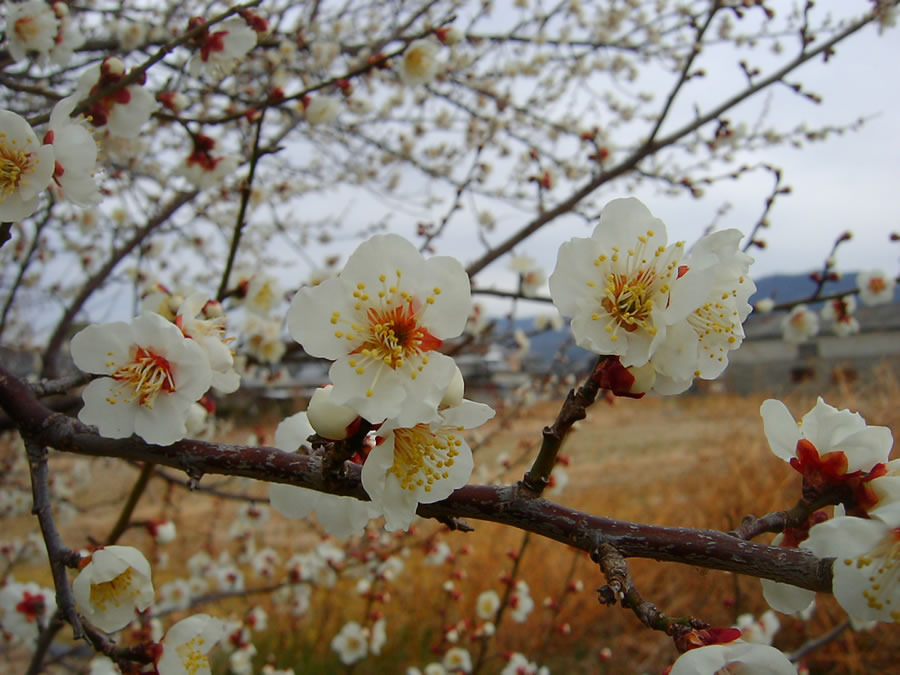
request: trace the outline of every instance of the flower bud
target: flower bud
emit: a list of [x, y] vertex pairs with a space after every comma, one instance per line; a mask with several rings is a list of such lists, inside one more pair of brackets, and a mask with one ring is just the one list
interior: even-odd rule
[[357, 412], [348, 407], [331, 403], [332, 384], [318, 389], [314, 392], [307, 409], [308, 421], [319, 436], [333, 440], [345, 440], [350, 434], [348, 428], [358, 417]]
[[459, 368], [454, 366], [455, 370], [454, 374], [438, 407], [439, 409], [443, 409], [458, 406], [462, 402], [464, 394], [464, 380], [461, 372]]
[[754, 303], [754, 311], [761, 314], [765, 314], [770, 312], [774, 309], [775, 305], [774, 299], [770, 298], [764, 298]]
[[651, 362], [648, 362], [641, 366], [632, 366], [627, 368], [628, 372], [633, 376], [634, 380], [628, 393], [632, 395], [641, 395], [646, 393], [651, 390], [655, 382], [656, 376], [656, 370]]

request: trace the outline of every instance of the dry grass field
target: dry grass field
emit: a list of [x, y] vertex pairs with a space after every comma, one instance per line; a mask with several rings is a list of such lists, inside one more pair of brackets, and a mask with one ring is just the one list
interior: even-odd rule
[[[451, 625], [458, 627], [459, 643], [477, 656], [481, 644], [473, 635], [475, 597], [486, 589], [504, 590], [503, 576], [513, 573], [513, 552], [522, 550], [515, 578], [526, 579], [537, 606], [524, 623], [514, 623], [507, 613], [487, 649], [482, 673], [500, 672], [506, 652], [520, 651], [559, 674], [659, 673], [677, 656], [669, 638], [642, 628], [630, 612], [600, 605], [593, 590], [604, 581], [585, 554], [531, 535], [494, 524], [473, 522], [475, 533], [450, 533], [442, 526], [422, 520], [411, 535], [373, 536], [349, 545], [350, 557], [336, 586], [314, 590], [308, 611], [301, 617], [288, 616], [265, 594], [225, 600], [193, 609], [238, 618], [254, 603], [268, 609], [269, 630], [256, 636], [257, 667], [269, 659], [298, 673], [398, 673], [440, 658], [431, 652]], [[565, 442], [569, 483], [553, 500], [595, 514], [650, 523], [728, 530], [747, 513], [760, 515], [795, 503], [800, 477], [768, 451], [758, 411], [764, 396], [706, 395], [598, 402]], [[201, 550], [238, 557], [241, 545], [227, 535], [241, 501], [187, 491], [158, 479], [151, 482], [136, 511], [135, 519], [170, 518], [178, 522], [179, 539], [162, 550], [140, 528], [127, 532], [122, 543], [138, 546], [157, 561], [154, 568], [156, 586], [185, 574], [186, 559]], [[641, 593], [670, 615], [694, 615], [717, 625], [731, 625], [740, 613], [765, 611], [758, 580], [653, 560], [632, 560], [632, 570]], [[63, 530], [66, 542], [75, 548], [104, 538], [137, 474], [136, 468], [109, 460], [92, 460], [92, 487], [77, 494], [79, 510]], [[880, 626], [871, 632], [847, 632], [803, 660], [812, 673], [889, 673], [900, 660], [900, 637], [896, 626]], [[543, 425], [553, 420], [559, 401], [539, 402], [510, 421], [475, 452], [478, 473], [511, 483], [525, 471]], [[870, 424], [900, 429], [900, 384], [889, 379], [826, 392], [827, 403], [860, 412]], [[374, 610], [386, 618], [387, 642], [380, 654], [345, 670], [329, 647], [331, 638], [347, 620], [361, 621]], [[255, 532], [255, 548], [273, 547], [282, 561], [320, 541], [315, 526], [274, 515]], [[815, 615], [808, 621], [784, 617], [774, 644], [788, 652], [843, 621], [845, 615], [830, 597], [820, 596]], [[374, 549], [381, 558], [393, 550], [403, 554], [404, 568], [393, 580], [375, 580], [376, 598], [359, 595], [351, 570], [355, 561]], [[264, 499], [266, 487], [249, 481], [206, 476], [200, 485]], [[439, 538], [449, 545], [455, 557], [437, 567], [424, 564], [425, 550]], [[24, 534], [36, 526], [29, 516], [3, 521], [4, 538]], [[12, 571], [16, 579], [50, 582], [48, 573], [37, 567], [19, 567]], [[811, 395], [798, 395], [785, 401], [797, 418], [816, 403]], [[280, 582], [284, 574], [266, 579], [245, 571], [248, 589]], [[72, 459], [56, 457], [52, 467], [63, 473]], [[583, 583], [583, 591], [565, 592], [576, 581]], [[244, 441], [247, 431], [233, 431], [231, 438]], [[219, 660], [216, 672], [226, 672], [226, 659]], [[5, 661], [10, 673], [22, 661]], [[449, 579], [457, 596], [443, 588]], [[264, 423], [271, 430], [277, 418]]]

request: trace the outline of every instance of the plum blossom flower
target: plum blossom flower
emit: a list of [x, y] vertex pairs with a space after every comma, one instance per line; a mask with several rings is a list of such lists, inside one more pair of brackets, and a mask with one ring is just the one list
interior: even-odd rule
[[685, 318], [668, 326], [666, 338], [651, 358], [656, 374], [653, 390], [667, 395], [680, 393], [688, 388], [695, 377], [711, 380], [717, 378], [728, 365], [728, 352], [739, 348], [744, 336], [743, 323], [751, 310], [748, 300], [757, 288], [748, 275], [753, 258], [739, 250], [742, 232], [734, 229], [710, 233], [699, 240], [679, 271], [680, 280], [675, 283], [668, 310], [679, 315], [681, 302], [696, 303], [698, 293], [701, 299], [689, 312]]
[[818, 524], [810, 529], [809, 538], [800, 545], [822, 558], [836, 557], [833, 567], [833, 592], [840, 605], [855, 619], [900, 623], [900, 511], [895, 504], [888, 503], [868, 511], [869, 519], [850, 516], [839, 516]]
[[602, 211], [599, 222], [590, 238], [573, 238], [561, 246], [555, 268], [549, 279], [550, 293], [557, 308], [563, 316], [572, 317], [571, 326], [577, 345], [600, 354], [619, 355], [624, 367], [644, 365], [666, 337], [666, 326], [684, 318], [703, 303], [704, 298], [699, 295], [679, 301], [680, 313], [675, 315], [671, 307], [673, 285], [678, 278], [680, 263], [684, 254], [682, 241], [667, 247], [666, 227], [636, 198], [612, 200]]
[[755, 312], [759, 314], [767, 314], [771, 312], [777, 304], [774, 299], [770, 297], [766, 297], [755, 302], [753, 306]]
[[723, 644], [713, 644], [688, 650], [680, 656], [670, 670], [668, 675], [691, 675], [739, 672], [746, 675], [796, 675], [796, 668], [782, 652], [771, 646], [744, 642], [738, 640]]
[[521, 579], [516, 582], [515, 587], [509, 599], [510, 615], [513, 620], [518, 623], [524, 623], [535, 606], [535, 602], [531, 596], [529, 586], [524, 580]]
[[476, 600], [476, 612], [478, 617], [486, 621], [493, 620], [500, 605], [500, 598], [497, 592], [493, 590], [488, 590], [480, 593]]
[[28, 0], [21, 3], [10, 3], [7, 16], [6, 29], [7, 47], [11, 55], [15, 61], [20, 61], [26, 58], [27, 52], [35, 52], [42, 58], [47, 57], [55, 45], [59, 26], [59, 20], [56, 14], [48, 4], [42, 0]]
[[439, 42], [429, 39], [421, 39], [412, 42], [404, 52], [397, 72], [405, 85], [412, 86], [427, 84], [433, 80], [441, 68], [441, 64], [437, 58], [437, 53], [440, 48]]
[[[188, 67], [192, 76], [199, 77], [208, 72], [220, 78], [229, 74], [235, 67], [258, 42], [258, 33], [241, 18], [231, 18], [214, 25], [197, 39], [200, 50], [192, 58]], [[200, 17], [193, 17], [189, 24], [189, 29], [206, 22]]]
[[206, 355], [197, 343], [184, 337], [178, 328], [157, 314], [145, 313], [133, 320], [131, 324], [120, 322], [87, 326], [71, 340], [71, 353], [76, 366], [84, 371], [109, 375], [91, 382], [82, 393], [85, 404], [78, 416], [83, 423], [97, 425], [101, 435], [110, 438], [126, 438], [135, 432], [150, 444], [169, 445], [187, 435], [185, 421], [192, 403], [200, 398], [210, 386], [212, 374]]
[[512, 257], [509, 262], [508, 267], [519, 275], [521, 292], [526, 296], [532, 296], [536, 295], [538, 291], [547, 279], [544, 271], [533, 257], [521, 255]]
[[239, 164], [238, 158], [234, 156], [213, 154], [216, 144], [215, 140], [202, 134], [195, 134], [193, 138], [194, 150], [185, 160], [184, 164], [178, 168], [178, 173], [183, 176], [200, 189], [205, 189], [221, 183], [223, 179], [235, 170]]
[[801, 304], [794, 307], [788, 315], [783, 318], [782, 325], [782, 333], [783, 339], [787, 342], [796, 344], [805, 342], [819, 332], [819, 322], [817, 314], [810, 310], [806, 305]]
[[82, 46], [86, 40], [78, 26], [71, 18], [68, 5], [64, 1], [53, 2], [53, 10], [59, 20], [59, 26], [52, 50], [49, 55], [50, 61], [56, 65], [63, 66], [68, 64], [75, 50]]
[[529, 661], [526, 656], [518, 652], [513, 652], [509, 657], [506, 665], [499, 675], [549, 675], [549, 670], [545, 667], [540, 667], [534, 662]]
[[272, 275], [261, 273], [253, 276], [246, 284], [246, 290], [244, 300], [244, 308], [254, 314], [261, 317], [268, 317], [283, 299], [283, 292], [277, 280]]
[[886, 274], [883, 270], [877, 269], [864, 271], [859, 273], [856, 280], [859, 290], [859, 295], [861, 300], [865, 305], [869, 306], [889, 303], [893, 301], [894, 291], [896, 282], [894, 278]]
[[[352, 497], [328, 494], [293, 485], [273, 483], [269, 487], [269, 497], [273, 508], [284, 516], [292, 518], [305, 518], [315, 512], [319, 522], [326, 531], [333, 536], [343, 539], [350, 536], [362, 534], [369, 520], [379, 515], [378, 509], [369, 502], [363, 502]], [[278, 426], [275, 433], [275, 446], [290, 453], [296, 451], [315, 431], [308, 421], [307, 413], [301, 412], [284, 419]]]
[[245, 337], [244, 348], [249, 355], [262, 362], [273, 364], [280, 362], [287, 348], [282, 339], [282, 326], [280, 321], [266, 319], [253, 315], [249, 315], [244, 325], [244, 333]]
[[10, 581], [0, 588], [0, 632], [6, 632], [29, 644], [35, 643], [40, 633], [48, 624], [56, 609], [55, 594], [53, 590], [43, 588], [32, 582], [24, 583]]
[[223, 393], [232, 393], [240, 386], [240, 377], [234, 368], [234, 360], [232, 351], [228, 345], [229, 339], [225, 338], [225, 320], [220, 303], [209, 298], [206, 292], [197, 292], [188, 296], [178, 309], [175, 319], [175, 323], [185, 336], [201, 346], [207, 358], [211, 371], [211, 386]]
[[851, 294], [843, 297], [834, 299], [825, 303], [820, 313], [822, 319], [833, 322], [833, 331], [837, 336], [842, 337], [854, 334], [859, 332], [860, 328], [859, 322], [852, 316], [856, 308], [856, 299]]
[[338, 278], [325, 281], [316, 287], [302, 287], [294, 298], [288, 313], [288, 327], [292, 336], [312, 355], [335, 360], [328, 375], [334, 384], [332, 402], [356, 409], [368, 421], [376, 423], [402, 414], [407, 421], [422, 421], [434, 412], [455, 372], [453, 359], [437, 351], [443, 340], [460, 334], [465, 326], [470, 304], [469, 280], [460, 262], [450, 257], [437, 256], [426, 260], [408, 240], [396, 235], [375, 235], [359, 246], [350, 257]]
[[367, 458], [362, 471], [362, 484], [374, 503], [385, 514], [385, 528], [389, 531], [408, 528], [412, 524], [418, 503], [433, 503], [448, 497], [453, 491], [467, 483], [474, 467], [471, 450], [461, 435], [462, 430], [479, 426], [495, 415], [494, 411], [486, 405], [463, 400], [459, 405], [440, 410], [435, 421], [408, 426], [398, 423], [397, 419], [388, 419], [379, 429], [376, 445]]
[[40, 194], [50, 183], [54, 170], [54, 148], [49, 145], [41, 145], [34, 131], [25, 119], [8, 110], [0, 110], [0, 221], [19, 221], [35, 212], [38, 206]]
[[379, 618], [372, 626], [370, 630], [370, 652], [375, 655], [379, 655], [387, 640], [386, 621], [384, 618]]
[[826, 404], [820, 396], [814, 408], [796, 423], [785, 405], [774, 398], [764, 401], [760, 409], [766, 437], [774, 454], [790, 464], [808, 480], [832, 485], [844, 482], [849, 475], [858, 472], [869, 472], [878, 464], [887, 463], [893, 442], [891, 429], [878, 426], [867, 426], [860, 414], [838, 409]]
[[[94, 127], [105, 127], [112, 136], [132, 139], [138, 136], [141, 128], [158, 106], [154, 96], [140, 84], [136, 83], [116, 89], [113, 93], [98, 100], [88, 109], [88, 117]], [[126, 76], [126, 69], [124, 63], [116, 57], [109, 57], [100, 64], [87, 69], [79, 78], [74, 96], [80, 100], [116, 84]]]
[[100, 202], [100, 193], [94, 177], [96, 169], [97, 151], [97, 143], [84, 118], [74, 119], [70, 117], [78, 102], [78, 96], [70, 96], [59, 101], [54, 107], [51, 113], [48, 132], [43, 140], [53, 146], [56, 162], [53, 179], [61, 189], [66, 199], [82, 207], [92, 206]]
[[171, 626], [162, 640], [160, 657], [156, 665], [159, 675], [211, 675], [207, 653], [226, 636], [225, 622], [204, 614], [197, 614], [185, 618]]
[[465, 648], [456, 646], [447, 650], [441, 663], [447, 671], [454, 673], [470, 673], [472, 669], [472, 662], [470, 653]]
[[309, 101], [305, 108], [306, 119], [311, 125], [328, 124], [334, 121], [337, 117], [340, 111], [340, 104], [338, 100], [334, 98], [326, 96], [316, 96]]
[[762, 614], [758, 620], [751, 614], [743, 614], [737, 617], [736, 623], [735, 627], [741, 631], [741, 637], [744, 641], [757, 644], [771, 645], [775, 635], [780, 628], [780, 622], [776, 614], [772, 610], [768, 610]]
[[133, 547], [112, 545], [98, 549], [91, 556], [90, 561], [81, 570], [72, 584], [73, 595], [79, 607], [89, 621], [105, 632], [114, 632], [127, 626], [135, 617], [135, 610], [142, 611], [152, 604], [154, 597], [150, 565], [140, 551]]
[[331, 649], [337, 652], [342, 663], [346, 665], [350, 665], [364, 658], [368, 652], [368, 631], [358, 623], [353, 620], [345, 624], [331, 642]]

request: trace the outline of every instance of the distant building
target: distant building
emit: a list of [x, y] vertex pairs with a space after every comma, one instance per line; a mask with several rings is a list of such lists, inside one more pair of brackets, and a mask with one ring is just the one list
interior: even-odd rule
[[741, 347], [730, 354], [730, 364], [720, 379], [721, 389], [741, 393], [768, 391], [775, 393], [799, 390], [822, 391], [841, 382], [865, 381], [891, 372], [900, 378], [900, 303], [871, 307], [860, 307], [854, 315], [860, 323], [861, 333], [846, 337], [839, 337], [829, 333], [830, 327], [826, 322], [819, 334], [804, 344], [789, 344], [781, 338], [781, 324], [785, 314], [752, 315], [744, 325], [746, 336]]

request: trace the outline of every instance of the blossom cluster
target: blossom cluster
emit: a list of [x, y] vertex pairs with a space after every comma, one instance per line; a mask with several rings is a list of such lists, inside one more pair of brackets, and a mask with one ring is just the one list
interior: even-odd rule
[[669, 245], [665, 225], [635, 198], [613, 200], [604, 208], [591, 238], [574, 238], [561, 246], [555, 270], [549, 278], [551, 297], [562, 315], [572, 318], [571, 327], [577, 344], [596, 353], [616, 356], [633, 378], [622, 387], [622, 393], [641, 394], [652, 389], [662, 394], [677, 394], [689, 388], [694, 378], [715, 379], [727, 366], [728, 353], [740, 346], [744, 336], [742, 324], [752, 309], [747, 301], [756, 288], [748, 273], [752, 259], [738, 249], [742, 234], [735, 229], [711, 233], [701, 238], [688, 254], [682, 241]]
[[[788, 528], [772, 543], [809, 550], [821, 558], [835, 558], [833, 569], [833, 590], [838, 603], [857, 621], [900, 622], [900, 584], [896, 570], [900, 560], [900, 544], [897, 539], [900, 523], [900, 460], [888, 460], [893, 444], [892, 432], [886, 427], [868, 426], [859, 414], [833, 408], [819, 398], [815, 407], [796, 423], [784, 404], [776, 400], [765, 400], [761, 408], [766, 436], [774, 454], [785, 461], [803, 477], [803, 498], [810, 503], [831, 496], [829, 503], [837, 503], [833, 517], [823, 511], [816, 511], [802, 524]], [[764, 596], [774, 609], [791, 614], [805, 611], [814, 601], [815, 593], [804, 589], [763, 580]]]

